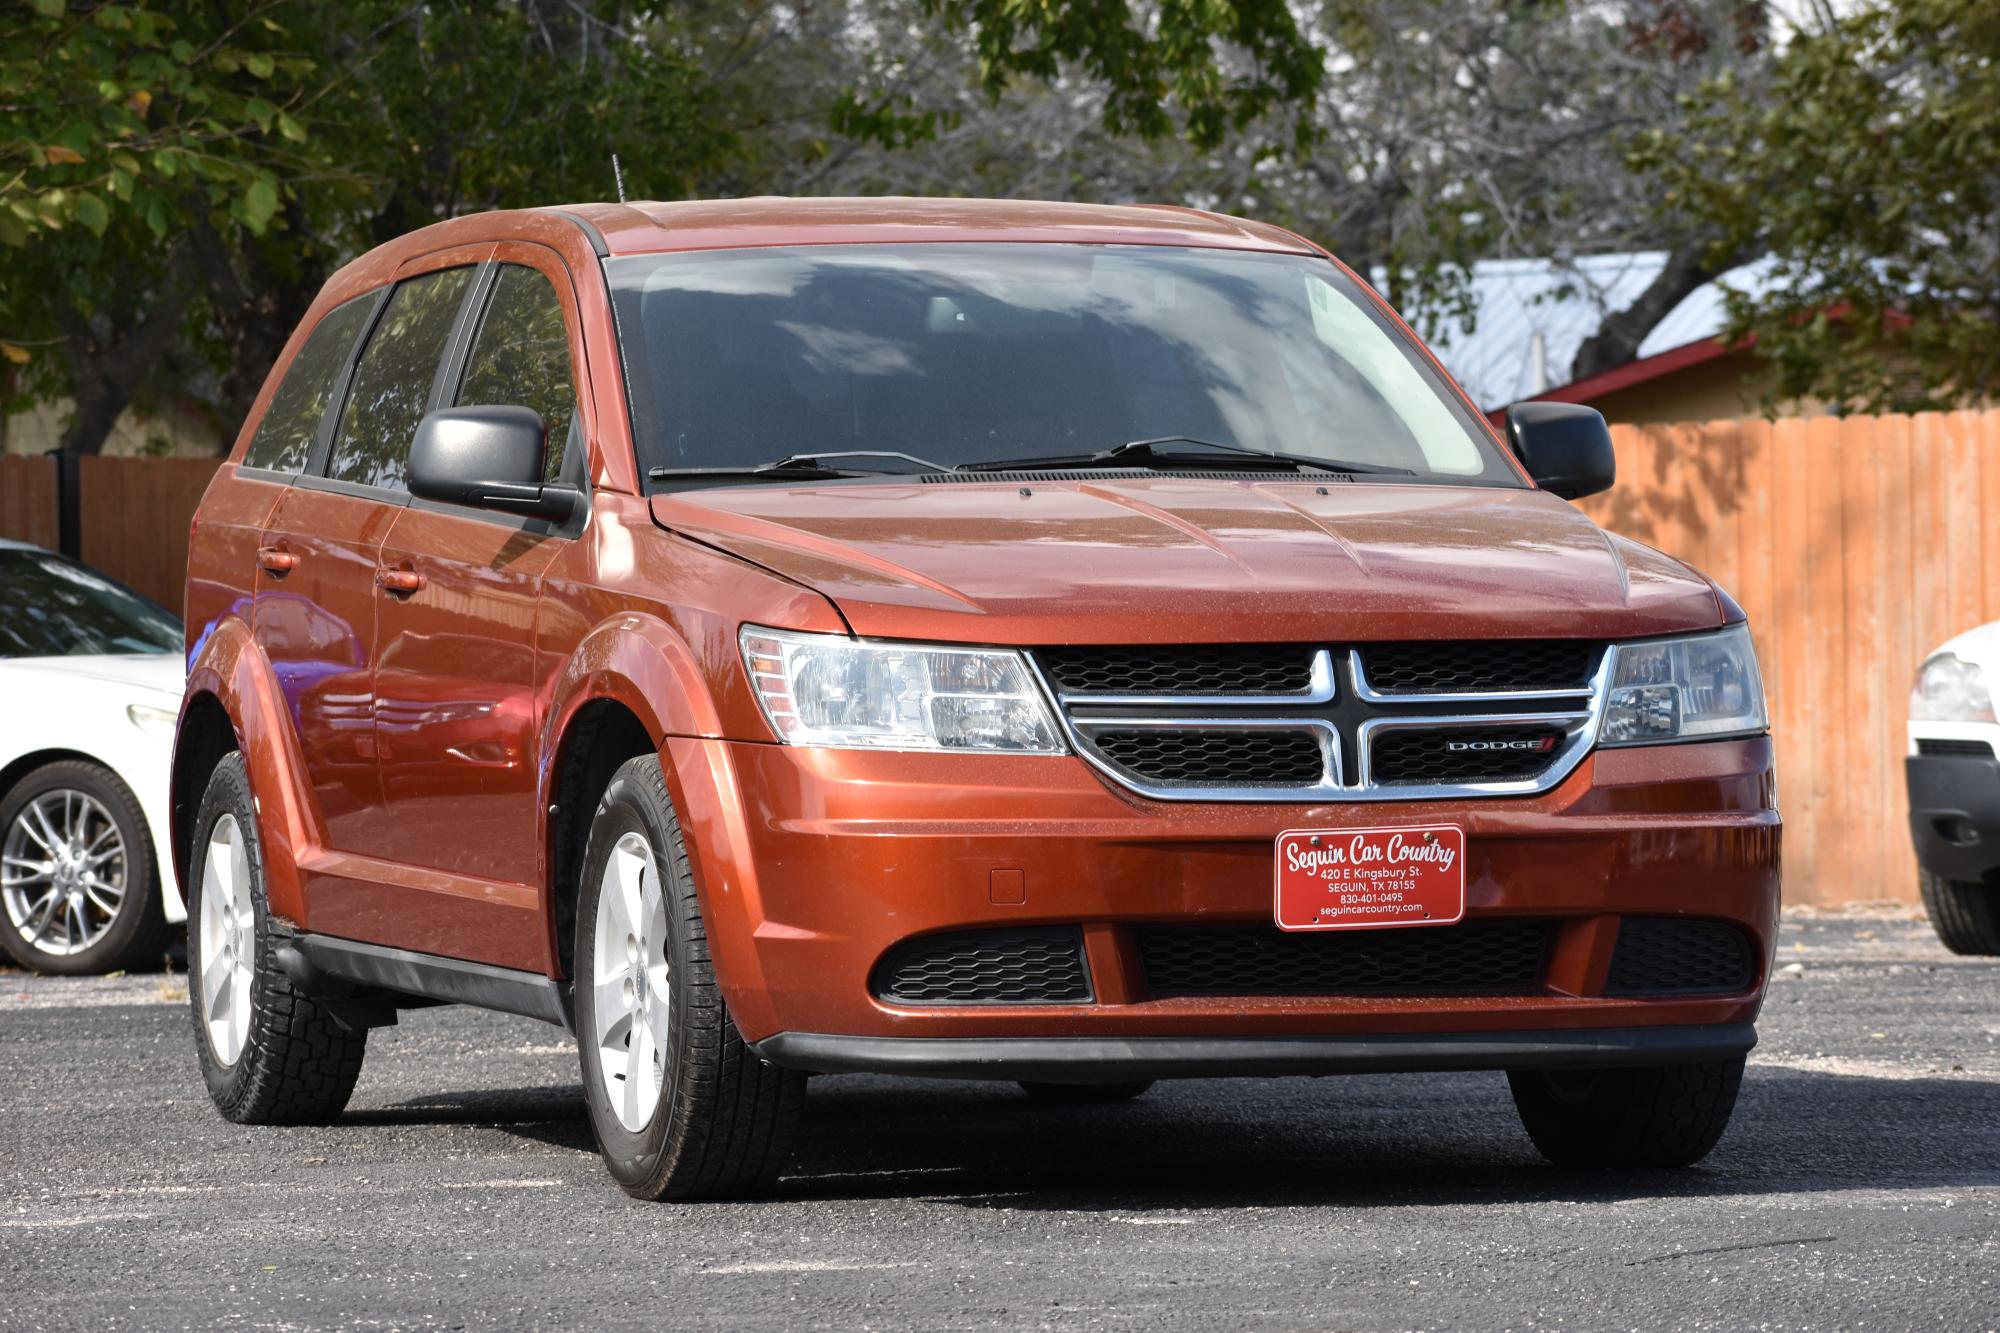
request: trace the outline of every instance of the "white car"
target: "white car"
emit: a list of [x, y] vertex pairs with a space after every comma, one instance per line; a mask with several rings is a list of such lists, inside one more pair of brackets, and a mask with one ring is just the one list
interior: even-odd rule
[[108, 971], [162, 955], [170, 925], [186, 920], [167, 856], [169, 767], [185, 672], [181, 623], [173, 614], [94, 570], [47, 550], [0, 540], [0, 917], [0, 946], [15, 963], [38, 971], [71, 974]]
[[1906, 769], [1912, 834], [1919, 863], [1922, 896], [1934, 928], [1946, 947], [1960, 954], [2000, 954], [2000, 757], [2000, 720], [1996, 715], [1991, 683], [2000, 680], [2000, 621], [1973, 629], [1941, 645], [1922, 663], [1911, 698]]

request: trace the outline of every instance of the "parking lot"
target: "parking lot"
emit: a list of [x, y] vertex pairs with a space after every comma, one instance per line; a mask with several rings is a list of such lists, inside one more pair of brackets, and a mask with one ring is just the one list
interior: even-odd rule
[[638, 1205], [616, 1192], [591, 1148], [569, 1039], [536, 1022], [459, 1009], [420, 1010], [373, 1036], [360, 1089], [337, 1127], [239, 1129], [213, 1114], [196, 1075], [180, 976], [73, 980], [0, 975], [0, 1295], [7, 1327], [745, 1326], [847, 1326], [1992, 1328], [2000, 1324], [2000, 962], [1953, 958], [1908, 914], [1788, 918], [1770, 1000], [1733, 1129], [1707, 1163], [1688, 1172], [1594, 1177], [1544, 1167], [1520, 1130], [1498, 1074], [1165, 1084], [1130, 1106], [1071, 1108], [1031, 1104], [1011, 1087], [843, 1077], [815, 1080], [801, 1152], [773, 1200], [685, 1207]]

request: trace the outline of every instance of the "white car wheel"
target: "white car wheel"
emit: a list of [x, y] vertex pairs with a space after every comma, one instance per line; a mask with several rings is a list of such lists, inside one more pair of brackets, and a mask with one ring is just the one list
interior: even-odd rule
[[57, 958], [77, 954], [99, 942], [110, 931], [126, 898], [128, 859], [124, 839], [112, 814], [88, 792], [61, 787], [35, 796], [18, 812], [8, 828], [0, 858], [0, 888], [10, 925], [35, 950]]
[[239, 1059], [249, 1031], [256, 945], [256, 917], [251, 895], [249, 861], [236, 816], [225, 813], [214, 823], [203, 855], [199, 921], [201, 972], [198, 982], [202, 1017], [217, 1060], [231, 1066]]
[[635, 1133], [646, 1126], [657, 1110], [663, 1088], [671, 1002], [666, 920], [658, 866], [647, 840], [637, 832], [627, 832], [615, 843], [602, 871], [593, 945], [594, 1026], [603, 1096], [624, 1128]]
[[159, 961], [164, 953], [167, 929], [161, 908], [158, 872], [143, 813], [129, 788], [111, 771], [93, 761], [58, 760], [27, 773], [0, 795], [0, 949], [15, 963], [39, 972], [79, 975]]

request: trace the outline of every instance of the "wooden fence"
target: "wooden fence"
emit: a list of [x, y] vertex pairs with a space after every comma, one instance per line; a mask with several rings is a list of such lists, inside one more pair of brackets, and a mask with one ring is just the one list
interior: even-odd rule
[[[1758, 643], [1778, 745], [1789, 901], [1823, 903], [1916, 896], [1901, 766], [1907, 693], [1919, 658], [1949, 636], [2000, 616], [2000, 521], [1984, 521], [2000, 512], [2000, 412], [1899, 417], [1719, 422], [1614, 428], [1620, 475], [1616, 489], [1583, 505], [1601, 524], [1688, 560], [1717, 579], [1748, 610]], [[82, 548], [85, 559], [171, 607], [180, 607], [189, 520], [215, 464], [207, 459], [82, 459]], [[54, 464], [45, 458], [0, 458], [0, 534], [54, 546], [57, 539]]]
[[1788, 901], [1824, 904], [1917, 895], [1902, 769], [1908, 694], [1919, 659], [1948, 637], [2000, 616], [2000, 412], [1614, 427], [1620, 483], [1583, 506], [1600, 524], [1684, 558], [1714, 577], [1748, 612], [1759, 649], [1777, 742]]
[[[189, 526], [195, 510], [219, 459], [87, 457], [78, 460], [81, 558], [176, 612], [182, 607]], [[56, 461], [50, 456], [0, 457], [0, 536], [57, 548], [60, 534]]]

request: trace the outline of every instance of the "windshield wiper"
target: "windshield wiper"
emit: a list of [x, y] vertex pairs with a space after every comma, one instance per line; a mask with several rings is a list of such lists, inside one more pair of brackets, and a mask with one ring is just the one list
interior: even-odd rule
[[[1334, 473], [1415, 476], [1414, 470], [1391, 466], [1322, 459], [1313, 456], [1265, 450], [1189, 436], [1169, 436], [1129, 441], [1094, 453], [986, 461], [960, 465], [956, 470], [966, 472], [1051, 468], [1081, 468], [1133, 464], [1256, 467], [1262, 462], [1277, 462]], [[1163, 452], [1158, 445], [1187, 444], [1201, 448], [1225, 451], [1224, 459], [1197, 453]]]
[[895, 473], [893, 469], [865, 468], [829, 468], [825, 461], [853, 458], [902, 459], [931, 472], [951, 471], [947, 467], [909, 454], [881, 449], [793, 454], [764, 464], [716, 467], [654, 467], [649, 469], [648, 478], [655, 481], [721, 479], [806, 480], [846, 477], [874, 473]]

